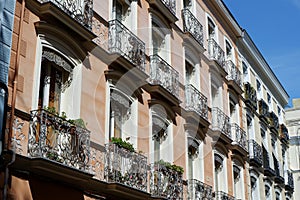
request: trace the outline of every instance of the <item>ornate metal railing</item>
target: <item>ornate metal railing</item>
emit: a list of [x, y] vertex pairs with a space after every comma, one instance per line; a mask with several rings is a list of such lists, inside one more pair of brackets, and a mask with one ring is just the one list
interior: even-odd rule
[[293, 174], [290, 172], [292, 171], [286, 170], [285, 177], [285, 188], [288, 190], [294, 190], [294, 183]]
[[160, 198], [172, 199], [173, 200], [178, 199], [182, 199], [183, 197], [183, 189], [182, 174], [178, 172], [168, 168], [165, 166], [158, 163], [154, 163], [150, 165], [150, 192], [153, 197]]
[[279, 184], [284, 183], [284, 179], [280, 173], [280, 169], [281, 169], [279, 161], [275, 158], [274, 160], [274, 164], [275, 174], [276, 175], [275, 178], [275, 182], [279, 183], [281, 183]]
[[208, 50], [209, 58], [216, 61], [227, 73], [227, 70], [225, 64], [225, 54], [224, 52], [214, 39], [212, 39], [212, 38], [208, 40]]
[[280, 139], [283, 140], [285, 140], [287, 143], [289, 140], [289, 135], [287, 127], [283, 124], [281, 124], [280, 127], [279, 131], [280, 135]]
[[183, 31], [186, 32], [190, 33], [195, 40], [203, 47], [203, 27], [199, 21], [197, 19], [191, 12], [189, 9], [184, 9], [182, 10], [183, 24]]
[[270, 112], [269, 115], [269, 126], [277, 132], [279, 128], [279, 121], [277, 116], [274, 112]]
[[176, 15], [176, 0], [160, 0], [170, 11], [173, 15]]
[[140, 70], [145, 71], [145, 45], [143, 41], [142, 41], [128, 29], [120, 22], [117, 20], [111, 20], [113, 21], [109, 21], [109, 35], [108, 50], [112, 53], [118, 53], [125, 57], [127, 59], [133, 64], [140, 69]]
[[206, 119], [208, 119], [208, 111], [207, 98], [192, 85], [191, 86], [190, 84], [185, 87], [186, 104], [185, 106], [187, 111], [193, 111], [197, 113], [200, 116]]
[[150, 57], [150, 83], [153, 85], [159, 85], [161, 86], [176, 97], [179, 98], [179, 73], [174, 69], [164, 60], [159, 56], [157, 55], [153, 55], [151, 56]]
[[188, 187], [188, 200], [197, 200], [204, 199], [211, 200], [213, 199], [213, 195], [212, 186], [210, 186], [202, 182], [195, 179], [191, 179], [187, 181]]
[[234, 197], [226, 193], [221, 191], [217, 191], [216, 193], [215, 191], [215, 200], [236, 200]]
[[224, 63], [226, 64], [226, 68], [228, 71], [227, 80], [233, 80], [241, 89], [242, 87], [241, 73], [240, 71], [236, 65], [230, 60], [228, 60]]
[[261, 166], [263, 163], [263, 156], [262, 147], [254, 140], [250, 140], [249, 143], [249, 157], [250, 161], [254, 161], [258, 166]]
[[57, 6], [60, 9], [67, 14], [72, 18], [81, 24], [85, 27], [90, 30], [92, 29], [93, 6], [93, 0], [36, 0], [42, 4], [50, 2]]
[[35, 158], [43, 158], [58, 162], [70, 167], [76, 168], [81, 170], [88, 171], [89, 169], [89, 157], [90, 139], [90, 135], [89, 131], [81, 127], [73, 125], [66, 120], [54, 114], [42, 109], [38, 110], [31, 111], [30, 131], [29, 135], [28, 148], [28, 156]]
[[244, 83], [245, 100], [246, 100], [245, 104], [246, 103], [256, 110], [257, 108], [257, 95], [256, 90], [252, 87], [250, 83], [246, 83], [245, 85]]
[[269, 113], [268, 114], [269, 108], [269, 107], [267, 103], [263, 100], [261, 99], [258, 104], [259, 106], [259, 111], [260, 117], [262, 117], [266, 119], [268, 119]]
[[214, 107], [213, 109], [212, 107], [212, 129], [215, 130], [220, 131], [229, 138], [232, 139], [231, 133], [231, 129], [230, 118], [223, 112], [218, 108]]
[[144, 156], [135, 152], [130, 152], [130, 151], [115, 144], [110, 143], [105, 145], [106, 152], [105, 157], [105, 161], [104, 178], [107, 182], [111, 183], [113, 182], [123, 184], [130, 187], [147, 192], [147, 158]]
[[248, 152], [248, 143], [246, 132], [235, 123], [231, 124], [231, 130], [233, 142], [234, 143], [238, 144], [238, 145], [246, 151]]

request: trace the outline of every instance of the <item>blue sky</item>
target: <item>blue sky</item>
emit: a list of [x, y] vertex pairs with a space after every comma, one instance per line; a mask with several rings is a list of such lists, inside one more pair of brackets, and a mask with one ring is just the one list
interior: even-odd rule
[[247, 30], [247, 31], [274, 72], [288, 93], [290, 97], [289, 105], [291, 106], [291, 98], [300, 98], [300, 0], [253, 0], [249, 1], [245, 0], [223, 0], [241, 27]]

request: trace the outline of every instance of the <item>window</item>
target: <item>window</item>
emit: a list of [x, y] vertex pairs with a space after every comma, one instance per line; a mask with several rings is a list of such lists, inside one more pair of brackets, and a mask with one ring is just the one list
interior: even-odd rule
[[267, 95], [267, 100], [269, 108], [270, 113], [273, 109], [272, 99], [270, 94], [268, 92]]
[[192, 0], [183, 0], [183, 7], [186, 8], [190, 9], [192, 6]]
[[230, 115], [230, 119], [231, 123], [235, 123], [239, 125], [239, 104], [238, 106], [237, 100], [233, 99], [233, 96], [232, 98], [230, 94], [229, 103]]
[[135, 115], [135, 113], [133, 114], [132, 104], [134, 103], [134, 98], [130, 96], [118, 89], [112, 84], [109, 86], [110, 94], [110, 101], [109, 122], [109, 138], [113, 137], [122, 138], [127, 138], [131, 136], [132, 136], [135, 131], [131, 128], [135, 126], [132, 126], [134, 122], [132, 114]]
[[249, 139], [254, 139], [255, 141], [255, 135], [253, 123], [253, 118], [250, 113], [247, 113], [246, 117], [247, 119], [247, 130], [249, 137]]
[[212, 19], [209, 17], [207, 18], [208, 22], [208, 38], [211, 39], [217, 40], [216, 26]]
[[249, 82], [250, 82], [250, 77], [249, 79], [250, 75], [249, 77], [248, 67], [247, 64], [243, 61], [242, 60], [243, 73], [244, 83]]
[[277, 191], [275, 194], [276, 196], [276, 200], [281, 200], [281, 199], [280, 195], [281, 196], [280, 194], [281, 193]]
[[244, 192], [243, 183], [243, 172], [242, 167], [236, 164], [236, 161], [233, 165], [233, 170], [234, 186], [234, 195], [236, 199], [244, 199], [243, 190]]
[[226, 183], [227, 185], [226, 169], [226, 165], [223, 163], [227, 163], [226, 162], [223, 156], [218, 153], [215, 153], [214, 156], [214, 167], [215, 177], [215, 181], [214, 185], [215, 189], [216, 192], [220, 191], [227, 192]]
[[165, 26], [161, 25], [160, 25], [156, 22], [157, 20], [156, 21], [152, 21], [152, 55], [157, 55], [164, 59], [165, 61], [169, 62], [170, 60], [169, 55], [170, 53], [168, 49], [169, 49], [169, 33], [166, 28], [162, 28]]
[[259, 100], [262, 99], [262, 90], [260, 81], [256, 79], [257, 93], [257, 97]]
[[251, 197], [252, 197], [251, 199], [253, 200], [260, 199], [259, 181], [259, 177], [257, 173], [253, 171], [250, 172], [251, 176], [250, 174], [251, 188]]
[[187, 144], [188, 150], [188, 178], [191, 179], [195, 179], [200, 178], [199, 175], [199, 171], [201, 170], [196, 170], [201, 168], [198, 157], [199, 155], [200, 141], [194, 138], [190, 137], [188, 137], [188, 146]]
[[228, 40], [226, 39], [225, 38], [225, 42], [226, 48], [225, 46], [226, 52], [225, 50], [226, 56], [226, 60], [230, 60], [233, 61], [233, 57], [234, 59], [233, 54], [233, 50], [232, 46]]
[[63, 107], [63, 101], [67, 98], [63, 94], [71, 84], [73, 78], [72, 77], [73, 68], [71, 64], [61, 55], [57, 52], [47, 48], [43, 48], [42, 58], [40, 76], [40, 82], [38, 100], [38, 108], [53, 107], [59, 113], [67, 110], [63, 110], [62, 105]]
[[160, 106], [156, 106], [151, 109], [152, 116], [152, 136], [154, 149], [153, 147], [154, 156], [153, 154], [154, 161], [164, 160], [165, 161], [171, 162], [173, 161], [172, 142], [172, 133], [171, 135], [172, 129], [172, 124], [170, 120], [167, 117], [163, 111], [162, 113], [163, 108]]
[[266, 200], [271, 200], [271, 190], [270, 186], [266, 185], [265, 186], [265, 196]]

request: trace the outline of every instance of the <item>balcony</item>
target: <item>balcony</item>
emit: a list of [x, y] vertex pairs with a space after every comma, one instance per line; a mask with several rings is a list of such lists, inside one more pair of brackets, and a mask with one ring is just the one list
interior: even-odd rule
[[265, 150], [263, 150], [263, 161], [264, 173], [267, 177], [268, 176], [274, 177], [276, 174], [275, 170], [270, 166], [270, 162], [269, 153]]
[[233, 143], [232, 141], [233, 149], [237, 150], [244, 155], [247, 154], [248, 150], [248, 142], [246, 133], [243, 129], [238, 126], [238, 124], [234, 123], [235, 124], [231, 124], [231, 129], [232, 137]]
[[[202, 50], [202, 52], [204, 51], [203, 44], [203, 27], [199, 21], [197, 19], [191, 12], [189, 9], [184, 9], [182, 10], [183, 26], [183, 31], [188, 35], [188, 39], [191, 35], [192, 37], [198, 44]], [[192, 42], [191, 42], [192, 44], [194, 43]]]
[[220, 132], [213, 136], [215, 136], [219, 137], [225, 141], [225, 142], [230, 143], [232, 142], [231, 128], [230, 119], [227, 115], [218, 108], [214, 107], [213, 109], [212, 107], [212, 130], [216, 132]]
[[221, 69], [222, 69], [224, 76], [227, 75], [227, 70], [225, 64], [225, 54], [224, 52], [214, 39], [213, 40], [212, 38], [208, 40], [208, 49], [209, 59], [210, 59], [218, 64]]
[[228, 85], [232, 87], [238, 94], [241, 94], [242, 92], [242, 86], [241, 73], [237, 66], [230, 60], [227, 60], [225, 63], [228, 74], [226, 78], [227, 78], [228, 82]]
[[212, 200], [213, 198], [212, 186], [210, 186], [202, 182], [195, 179], [191, 179], [187, 181], [188, 187], [188, 200], [203, 199]]
[[151, 6], [153, 6], [152, 10], [150, 11], [160, 11], [160, 12], [163, 16], [164, 17], [172, 23], [175, 23], [178, 19], [176, 16], [176, 0], [147, 0]]
[[232, 196], [224, 192], [218, 191], [216, 191], [215, 194], [215, 200], [234, 200], [236, 199]]
[[177, 105], [179, 101], [179, 73], [174, 69], [164, 60], [159, 56], [157, 55], [154, 55], [150, 56], [150, 78], [149, 83], [153, 86], [150, 92], [154, 93], [158, 93], [158, 94], [163, 96], [168, 100]]
[[252, 110], [256, 111], [257, 107], [257, 95], [256, 90], [252, 87], [250, 83], [246, 83], [245, 85], [244, 83], [245, 100], [245, 104], [251, 108]]
[[40, 158], [54, 162], [59, 163], [65, 166], [87, 172], [89, 171], [89, 157], [90, 139], [90, 135], [89, 131], [84, 128], [77, 126], [58, 116], [45, 110], [41, 109], [32, 111], [31, 110], [30, 133], [28, 143], [28, 153], [29, 157], [34, 158]]
[[269, 122], [270, 130], [274, 132], [276, 134], [278, 134], [279, 126], [279, 121], [277, 116], [274, 112], [270, 112], [269, 115], [269, 119], [268, 117]]
[[259, 107], [259, 114], [260, 116], [259, 115], [260, 119], [261, 119], [267, 124], [268, 124], [269, 108], [268, 104], [263, 100], [261, 98], [261, 101], [260, 99], [258, 103]]
[[279, 134], [281, 141], [285, 141], [283, 142], [287, 143], [289, 142], [289, 135], [287, 127], [283, 124], [281, 124], [279, 128]]
[[[145, 72], [145, 45], [143, 41], [142, 41], [127, 28], [120, 22], [117, 20], [111, 20], [113, 21], [109, 21], [108, 40], [108, 51], [111, 53], [115, 53], [120, 55], [128, 61], [130, 62], [130, 64], [136, 67], [142, 71]], [[128, 70], [130, 70], [132, 66], [128, 66]], [[121, 65], [124, 65], [124, 62], [122, 62]]]
[[249, 156], [250, 164], [258, 167], [262, 166], [263, 162], [263, 156], [262, 147], [254, 140], [250, 140], [249, 143]]
[[293, 174], [288, 170], [286, 170], [285, 175], [285, 189], [289, 191], [294, 191], [294, 183]]
[[176, 171], [171, 169], [164, 165], [157, 163], [155, 163], [150, 165], [150, 192], [152, 196], [152, 197], [156, 198], [173, 199], [182, 199], [183, 197], [183, 189], [182, 174]]
[[192, 112], [197, 114], [196, 118], [195, 116], [194, 118], [199, 121], [199, 116], [205, 120], [206, 122], [208, 119], [208, 112], [207, 97], [206, 97], [192, 85], [191, 86], [190, 84], [185, 87], [185, 93], [186, 101], [185, 108], [187, 112]]
[[92, 28], [93, 8], [93, 0], [79, 0], [75, 1], [65, 0], [35, 0], [27, 2], [27, 6], [32, 10], [39, 16], [43, 19], [40, 20], [58, 25], [58, 23], [62, 23], [61, 27], [65, 29], [70, 28], [83, 38], [90, 41], [94, 36], [91, 32]]
[[104, 179], [109, 183], [117, 183], [142, 191], [147, 192], [147, 158], [144, 156], [135, 152], [132, 152], [113, 143], [105, 144], [105, 160]]

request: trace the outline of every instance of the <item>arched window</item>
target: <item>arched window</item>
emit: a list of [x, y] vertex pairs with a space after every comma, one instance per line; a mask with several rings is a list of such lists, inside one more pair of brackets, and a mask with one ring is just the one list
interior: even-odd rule
[[215, 152], [214, 155], [214, 175], [215, 179], [214, 184], [215, 191], [217, 192], [221, 191], [227, 193], [227, 179], [226, 172], [227, 174], [226, 167], [226, 161], [225, 156], [217, 152]]
[[242, 164], [235, 160], [233, 163], [233, 170], [234, 188], [234, 195], [236, 199], [244, 199], [244, 181], [243, 176], [244, 174]]

